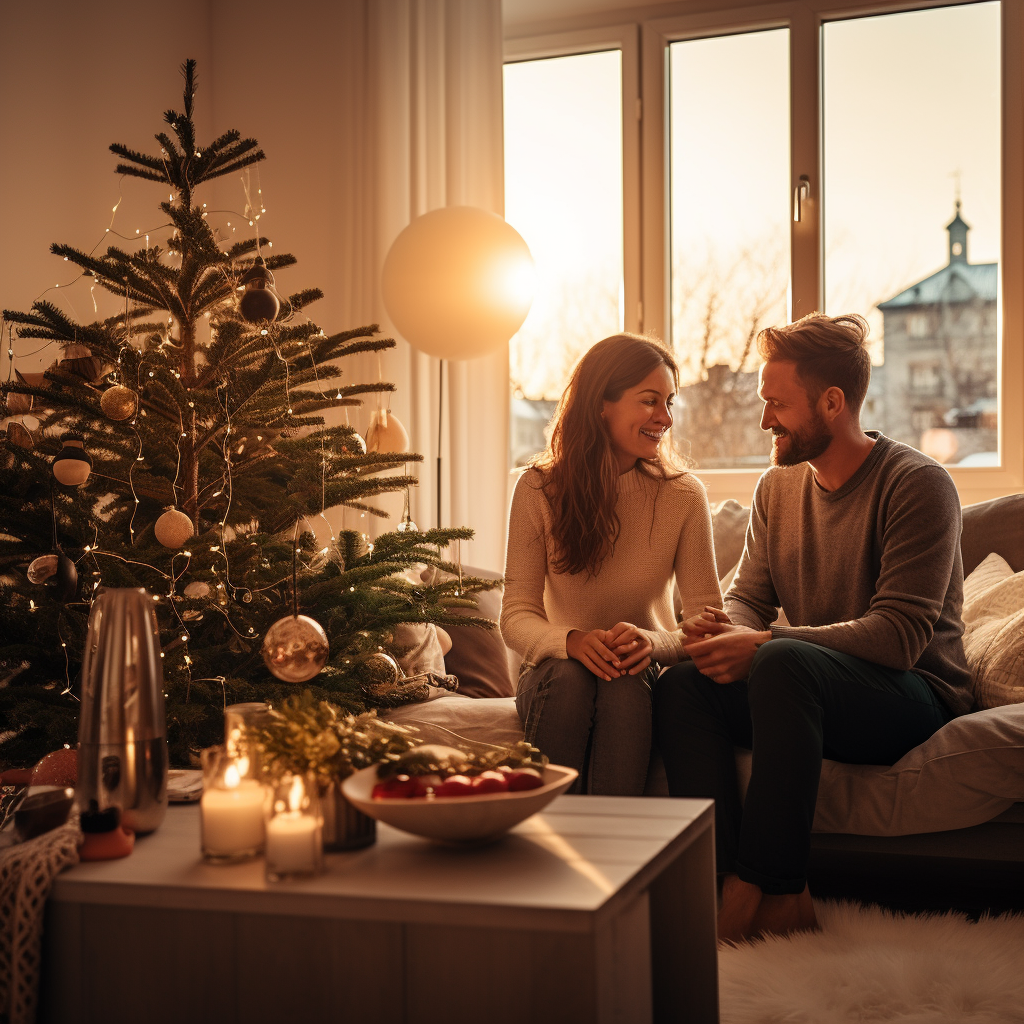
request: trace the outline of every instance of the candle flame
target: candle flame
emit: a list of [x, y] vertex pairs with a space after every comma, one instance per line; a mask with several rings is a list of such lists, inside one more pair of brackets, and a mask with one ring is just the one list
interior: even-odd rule
[[225, 787], [231, 789], [239, 787], [241, 777], [238, 769], [233, 763], [225, 769], [224, 777]]
[[293, 780], [288, 797], [289, 809], [294, 812], [299, 811], [301, 808], [304, 795], [304, 788], [302, 780], [298, 775]]

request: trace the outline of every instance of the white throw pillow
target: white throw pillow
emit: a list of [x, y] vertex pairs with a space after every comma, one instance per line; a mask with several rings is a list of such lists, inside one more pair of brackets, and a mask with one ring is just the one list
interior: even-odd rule
[[964, 648], [972, 675], [972, 685], [977, 703], [983, 709], [1024, 702], [1024, 572], [1014, 574], [1009, 564], [996, 553], [992, 553], [965, 579], [963, 619], [965, 624]]

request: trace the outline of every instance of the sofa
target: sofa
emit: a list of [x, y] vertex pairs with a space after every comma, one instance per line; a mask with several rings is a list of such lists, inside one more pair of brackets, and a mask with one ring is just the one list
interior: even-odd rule
[[[965, 507], [961, 545], [965, 577], [965, 642], [982, 708], [955, 720], [893, 766], [856, 766], [824, 761], [816, 811], [810, 877], [815, 893], [858, 896], [913, 909], [929, 906], [993, 909], [1024, 908], [1024, 493]], [[523, 738], [513, 696], [519, 658], [505, 648], [498, 633], [466, 625], [451, 629], [452, 649], [445, 658], [446, 671], [460, 678], [459, 692], [393, 710], [392, 720], [417, 727], [431, 741], [459, 738], [495, 744], [509, 744]], [[717, 563], [726, 586], [741, 554], [749, 510], [730, 500], [712, 509]], [[655, 751], [644, 795], [667, 796], [663, 767]], [[480, 595], [480, 614], [496, 619], [500, 608], [500, 588]], [[736, 751], [741, 780], [749, 777], [750, 751]], [[497, 579], [496, 574], [466, 568], [468, 573]]]

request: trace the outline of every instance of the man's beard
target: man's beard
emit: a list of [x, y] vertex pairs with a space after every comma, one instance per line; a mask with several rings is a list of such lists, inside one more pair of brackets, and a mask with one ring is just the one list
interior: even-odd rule
[[[771, 455], [771, 463], [776, 466], [792, 466], [818, 458], [827, 450], [833, 438], [831, 432], [818, 411], [814, 409], [812, 421], [805, 430], [797, 431], [785, 431], [780, 435], [774, 431]], [[779, 450], [779, 442], [784, 436], [789, 442], [784, 452]]]

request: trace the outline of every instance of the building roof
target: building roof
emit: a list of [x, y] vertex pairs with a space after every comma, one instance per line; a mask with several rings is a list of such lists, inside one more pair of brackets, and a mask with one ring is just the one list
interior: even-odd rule
[[975, 264], [956, 262], [950, 264], [878, 305], [883, 312], [908, 307], [946, 303], [965, 303], [977, 298], [986, 301], [997, 300], [998, 263]]

